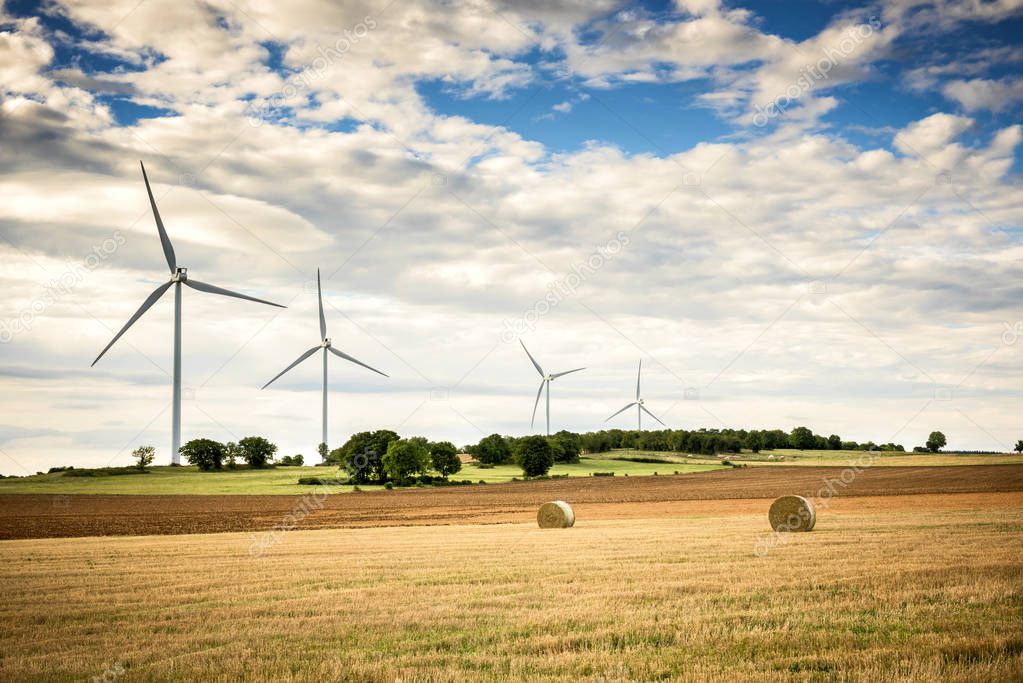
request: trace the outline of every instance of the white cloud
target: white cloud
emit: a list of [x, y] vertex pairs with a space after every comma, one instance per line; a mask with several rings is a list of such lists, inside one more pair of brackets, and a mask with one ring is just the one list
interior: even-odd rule
[[942, 91], [946, 97], [960, 103], [967, 112], [986, 110], [997, 112], [1001, 111], [1023, 99], [1023, 78], [1006, 78], [998, 80], [982, 79], [960, 80], [954, 80], [945, 84]]
[[[69, 448], [96, 464], [141, 441], [166, 444], [169, 307], [163, 301], [92, 371], [87, 365], [164, 274], [136, 160], [144, 157], [179, 256], [204, 280], [289, 302], [284, 313], [214, 297], [187, 296], [185, 383], [197, 392], [185, 409], [186, 434], [234, 438], [259, 429], [281, 443], [284, 452], [309, 451], [319, 431], [316, 371], [300, 372], [272, 392], [255, 388], [315, 341], [315, 296], [309, 286], [317, 265], [324, 269], [332, 337], [341, 348], [393, 375], [390, 381], [338, 365], [333, 395], [333, 441], [353, 430], [385, 426], [465, 443], [491, 431], [524, 432], [533, 391], [530, 368], [516, 346], [499, 343], [507, 321], [517, 320], [621, 232], [630, 243], [587, 276], [527, 333], [527, 343], [553, 365], [580, 361], [592, 369], [558, 391], [554, 404], [556, 424], [590, 430], [614, 408], [640, 354], [669, 423], [680, 426], [794, 426], [794, 420], [851, 438], [916, 442], [952, 414], [939, 405], [898, 431], [943, 386], [962, 382], [962, 409], [1002, 438], [1016, 425], [1006, 402], [1021, 364], [1000, 342], [1004, 324], [1017, 318], [1023, 195], [1011, 166], [1022, 135], [1017, 125], [967, 144], [971, 119], [942, 112], [904, 126], [887, 146], [856, 145], [812, 125], [839, 100], [817, 88], [782, 116], [771, 134], [707, 142], [672, 155], [630, 154], [603, 140], [560, 154], [511, 130], [431, 110], [416, 91], [422, 81], [449, 77], [452, 89], [496, 97], [538, 75], [518, 62], [533, 40], [568, 41], [573, 27], [602, 21], [625, 30], [602, 47], [568, 45], [566, 64], [594, 82], [664, 73], [667, 80], [714, 73], [716, 106], [736, 112], [800, 74], [799, 51], [815, 54], [841, 37], [846, 18], [799, 45], [763, 34], [748, 13], [689, 1], [684, 22], [663, 28], [638, 15], [606, 18], [607, 7], [537, 4], [538, 22], [526, 24], [524, 5], [459, 5], [440, 14], [399, 2], [331, 63], [315, 60], [379, 8], [311, 2], [237, 10], [231, 3], [180, 7], [149, 0], [128, 16], [130, 2], [102, 11], [85, 2], [67, 12], [108, 31], [107, 51], [136, 55], [144, 71], [107, 74], [53, 72], [37, 26], [21, 26], [10, 52], [25, 56], [5, 106], [0, 163], [0, 321], [8, 328], [45, 295], [47, 284], [78, 265], [115, 230], [129, 238], [118, 251], [49, 304], [4, 349], [0, 386], [5, 396], [0, 449], [32, 467], [67, 463]], [[89, 79], [119, 84], [175, 113], [120, 127], [87, 89], [108, 87]], [[282, 47], [285, 63], [309, 79], [285, 98], [292, 110], [251, 123], [245, 97], [273, 98], [289, 80], [266, 65], [268, 35]], [[883, 27], [827, 82], [860, 78], [891, 40]], [[973, 448], [997, 445], [964, 423], [952, 443]], [[707, 30], [701, 50], [680, 40], [694, 23]], [[355, 118], [352, 129], [331, 132], [308, 124]], [[432, 387], [449, 387], [449, 401], [427, 401]], [[686, 387], [700, 387], [701, 401], [680, 401]], [[557, 105], [582, 111], [582, 92]], [[662, 48], [674, 67], [653, 64]]]

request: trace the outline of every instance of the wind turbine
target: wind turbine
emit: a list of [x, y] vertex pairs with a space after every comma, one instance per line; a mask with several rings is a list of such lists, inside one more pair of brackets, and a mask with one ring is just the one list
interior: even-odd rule
[[176, 465], [180, 464], [181, 369], [181, 336], [182, 284], [198, 291], [232, 297], [284, 308], [285, 306], [221, 288], [189, 278], [187, 274], [187, 268], [178, 267], [173, 247], [164, 226], [153, 195], [144, 166], [140, 160], [144, 180], [165, 256], [172, 278], [153, 291], [136, 312], [96, 358], [92, 363], [93, 367], [122, 335], [173, 285], [175, 289], [174, 334], [174, 351], [172, 403], [172, 463]]
[[578, 368], [563, 372], [552, 374], [546, 373], [532, 356], [526, 348], [523, 342], [520, 339], [520, 343], [533, 365], [540, 375], [542, 379], [534, 405], [534, 409], [531, 421], [531, 429], [535, 421], [535, 415], [541, 394], [546, 386], [547, 390], [546, 395], [546, 435], [550, 436], [550, 383], [554, 380], [562, 376], [585, 369], [586, 368]]
[[642, 364], [642, 359], [639, 360], [639, 369], [637, 374], [636, 395], [636, 400], [608, 417], [605, 421], [606, 422], [619, 414], [636, 405], [637, 409], [638, 430], [642, 430], [642, 413], [645, 412], [651, 417], [664, 426], [666, 426], [662, 421], [646, 408], [644, 399], [640, 395], [640, 379]]
[[263, 390], [290, 370], [298, 365], [322, 348], [323, 353], [322, 415], [322, 443], [326, 444], [328, 440], [328, 393], [328, 379], [327, 374], [328, 352], [386, 377], [388, 375], [333, 347], [331, 341], [327, 336], [327, 332], [322, 299], [322, 291], [320, 281], [320, 272], [318, 268], [317, 275], [319, 313], [319, 324], [321, 343], [305, 352], [301, 356], [263, 386]]

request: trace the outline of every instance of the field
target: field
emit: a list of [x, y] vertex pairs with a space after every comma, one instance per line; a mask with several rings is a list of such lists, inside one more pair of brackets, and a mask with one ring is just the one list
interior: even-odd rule
[[846, 471], [840, 468], [793, 467], [725, 469], [699, 474], [602, 478], [590, 477], [458, 487], [365, 492], [338, 496], [318, 495], [306, 486], [306, 496], [161, 496], [0, 494], [0, 539], [60, 536], [176, 534], [268, 530], [284, 523], [303, 529], [376, 526], [520, 522], [530, 521], [539, 503], [556, 498], [568, 500], [585, 515], [607, 518], [677, 515], [692, 511], [692, 501], [711, 502], [710, 510], [725, 511], [738, 506], [737, 500], [763, 501], [783, 494], [865, 496], [1006, 492], [1016, 495], [1023, 490], [1023, 465], [928, 467], [889, 467], [864, 469], [846, 484], [840, 479]]
[[[148, 474], [93, 477], [66, 477], [59, 473], [0, 479], [0, 493], [78, 494], [211, 495], [301, 495], [309, 493], [309, 487], [296, 484], [300, 477], [314, 476], [328, 478], [337, 475], [337, 467], [284, 467], [262, 470], [243, 469], [204, 473], [193, 467], [163, 467], [152, 467]], [[1023, 454], [994, 454], [986, 455], [867, 453], [856, 451], [811, 451], [784, 450], [730, 455], [724, 459], [751, 467], [824, 466], [844, 466], [863, 462], [865, 457], [872, 457], [871, 466], [926, 466], [1004, 464], [1023, 464]], [[723, 468], [722, 459], [703, 456], [688, 457], [682, 454], [628, 450], [616, 450], [608, 453], [585, 456], [577, 464], [556, 464], [550, 474], [585, 478], [596, 472], [615, 472], [618, 477], [660, 474], [704, 472]], [[474, 463], [466, 463], [460, 472], [451, 478], [499, 483], [522, 477], [521, 469], [511, 464], [482, 469]], [[331, 486], [331, 493], [347, 493], [354, 489], [349, 486]], [[658, 459], [664, 462], [647, 463], [631, 461], [626, 458]], [[378, 490], [383, 487], [366, 485], [363, 490]]]
[[582, 520], [571, 530], [539, 530], [532, 524], [293, 531], [259, 557], [250, 557], [248, 534], [8, 541], [0, 545], [0, 571], [6, 596], [0, 611], [4, 652], [0, 675], [5, 680], [69, 680], [123, 670], [126, 680], [207, 680], [468, 681], [493, 680], [632, 681], [675, 680], [813, 680], [928, 681], [1019, 680], [1023, 675], [1023, 566], [1023, 501], [984, 503], [982, 494], [948, 494], [940, 512], [906, 504], [916, 497], [889, 498], [883, 510], [859, 510], [854, 499], [822, 516], [814, 533], [791, 536], [761, 558], [753, 550], [765, 533], [764, 511], [633, 520]]
[[[245, 469], [202, 472], [192, 466], [176, 467], [151, 467], [149, 473], [98, 477], [66, 477], [59, 473], [0, 479], [0, 493], [78, 494], [82, 493], [167, 495], [171, 494], [202, 495], [299, 495], [309, 493], [310, 487], [297, 484], [299, 477], [315, 477], [330, 478], [337, 475], [338, 467], [284, 467], [260, 470]], [[720, 461], [693, 463], [678, 462], [671, 465], [589, 459], [584, 459], [578, 464], [556, 464], [550, 474], [586, 478], [596, 471], [614, 471], [618, 475], [643, 476], [659, 473], [709, 471], [722, 468]], [[474, 482], [500, 483], [523, 477], [521, 469], [513, 465], [504, 465], [483, 469], [471, 463], [466, 465], [451, 479], [468, 479]], [[332, 493], [352, 492], [352, 486], [331, 486]], [[381, 490], [381, 486], [363, 485], [363, 490]]]

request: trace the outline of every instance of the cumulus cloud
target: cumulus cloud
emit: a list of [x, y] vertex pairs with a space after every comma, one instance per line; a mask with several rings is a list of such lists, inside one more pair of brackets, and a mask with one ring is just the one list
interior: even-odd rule
[[[121, 446], [166, 441], [169, 304], [162, 301], [91, 374], [82, 371], [163, 275], [161, 253], [137, 167], [143, 157], [180, 258], [205, 280], [281, 300], [292, 307], [283, 312], [200, 295], [186, 297], [186, 435], [233, 439], [261, 428], [290, 451], [305, 449], [318, 431], [316, 373], [298, 373], [271, 393], [255, 389], [316, 339], [314, 272], [323, 268], [331, 333], [339, 347], [393, 375], [389, 382], [339, 365], [334, 390], [335, 435], [382, 426], [465, 442], [494, 431], [521, 433], [528, 421], [530, 368], [503, 335], [510, 328], [552, 363], [587, 361], [587, 380], [558, 391], [557, 424], [587, 430], [614, 408], [639, 355], [649, 358], [651, 395], [664, 399], [666, 420], [681, 426], [792, 426], [793, 419], [858, 439], [911, 441], [930, 429], [927, 419], [959, 420], [942, 406], [899, 431], [944, 386], [957, 386], [1001, 436], [1014, 418], [1001, 401], [1020, 365], [1001, 345], [1003, 324], [1018, 315], [1022, 192], [1011, 170], [1022, 134], [1012, 124], [970, 140], [972, 118], [935, 112], [872, 144], [854, 143], [816, 124], [841, 101], [834, 84], [861, 79], [896, 38], [895, 22], [875, 29], [762, 134], [709, 140], [669, 154], [630, 153], [608, 139], [559, 153], [513, 129], [431, 109], [419, 88], [437, 82], [461, 97], [500, 98], [554, 72], [600, 87], [651, 76], [658, 82], [709, 77], [706, 101], [744, 127], [751, 102], [770, 103], [864, 16], [839, 16], [819, 35], [797, 42], [766, 34], [750, 12], [705, 1], [680, 2], [670, 22], [596, 3], [458, 3], [440, 10], [413, 2], [378, 6], [311, 2], [238, 8], [230, 2], [188, 5], [150, 0], [105, 7], [74, 1], [60, 6], [67, 19], [89, 28], [89, 48], [130, 57], [137, 69], [54, 68], [50, 33], [26, 19], [6, 35], [5, 97], [0, 125], [0, 287], [6, 294], [0, 321], [9, 333], [0, 385], [6, 396], [0, 448], [18, 461], [63, 464], [70, 446], [92, 465], [128, 456]], [[170, 112], [120, 125], [108, 107], [111, 93]], [[117, 231], [127, 239], [92, 269], [87, 256]], [[579, 116], [587, 95], [573, 90], [553, 110]], [[524, 59], [537, 46], [565, 54], [557, 65]], [[82, 394], [96, 404], [86, 410], [72, 399]], [[684, 401], [685, 389], [699, 389], [700, 401]], [[70, 271], [74, 286], [53, 288]], [[991, 445], [983, 434], [962, 443]], [[542, 301], [547, 313], [529, 322]]]
[[1017, 78], [1005, 78], [998, 80], [982, 79], [960, 80], [954, 80], [947, 83], [942, 89], [945, 96], [960, 103], [967, 112], [986, 110], [997, 112], [1001, 111], [1023, 99], [1023, 79]]

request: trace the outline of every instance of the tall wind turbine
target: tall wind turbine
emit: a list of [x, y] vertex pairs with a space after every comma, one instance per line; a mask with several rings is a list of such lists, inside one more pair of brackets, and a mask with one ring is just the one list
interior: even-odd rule
[[153, 195], [144, 166], [140, 160], [144, 180], [165, 256], [171, 275], [171, 279], [153, 291], [136, 312], [96, 358], [92, 363], [93, 367], [122, 335], [173, 285], [175, 289], [173, 384], [172, 397], [172, 464], [180, 464], [181, 370], [181, 338], [182, 284], [199, 291], [252, 301], [278, 307], [285, 308], [281, 305], [225, 289], [189, 278], [187, 274], [187, 268], [178, 267], [173, 247], [164, 226]]
[[327, 372], [328, 352], [386, 377], [388, 375], [333, 347], [331, 341], [327, 336], [327, 331], [322, 300], [322, 291], [320, 281], [320, 272], [318, 268], [317, 275], [319, 313], [319, 326], [321, 343], [305, 352], [296, 360], [264, 385], [263, 390], [290, 370], [298, 365], [311, 356], [317, 351], [323, 349], [322, 419], [322, 443], [328, 443], [328, 377]]
[[546, 373], [532, 356], [526, 348], [523, 342], [520, 339], [520, 343], [533, 365], [541, 376], [542, 380], [537, 394], [531, 421], [531, 429], [535, 421], [535, 415], [538, 405], [541, 393], [547, 388], [546, 397], [546, 435], [550, 436], [550, 383], [554, 380], [565, 375], [585, 369], [586, 368], [578, 368], [563, 372], [552, 374]]
[[633, 406], [637, 407], [638, 430], [642, 430], [642, 413], [645, 412], [656, 420], [662, 425], [666, 426], [662, 421], [646, 408], [645, 401], [641, 396], [640, 387], [640, 379], [642, 364], [641, 358], [639, 364], [639, 369], [637, 374], [636, 395], [635, 401], [630, 403], [604, 420], [606, 422]]

